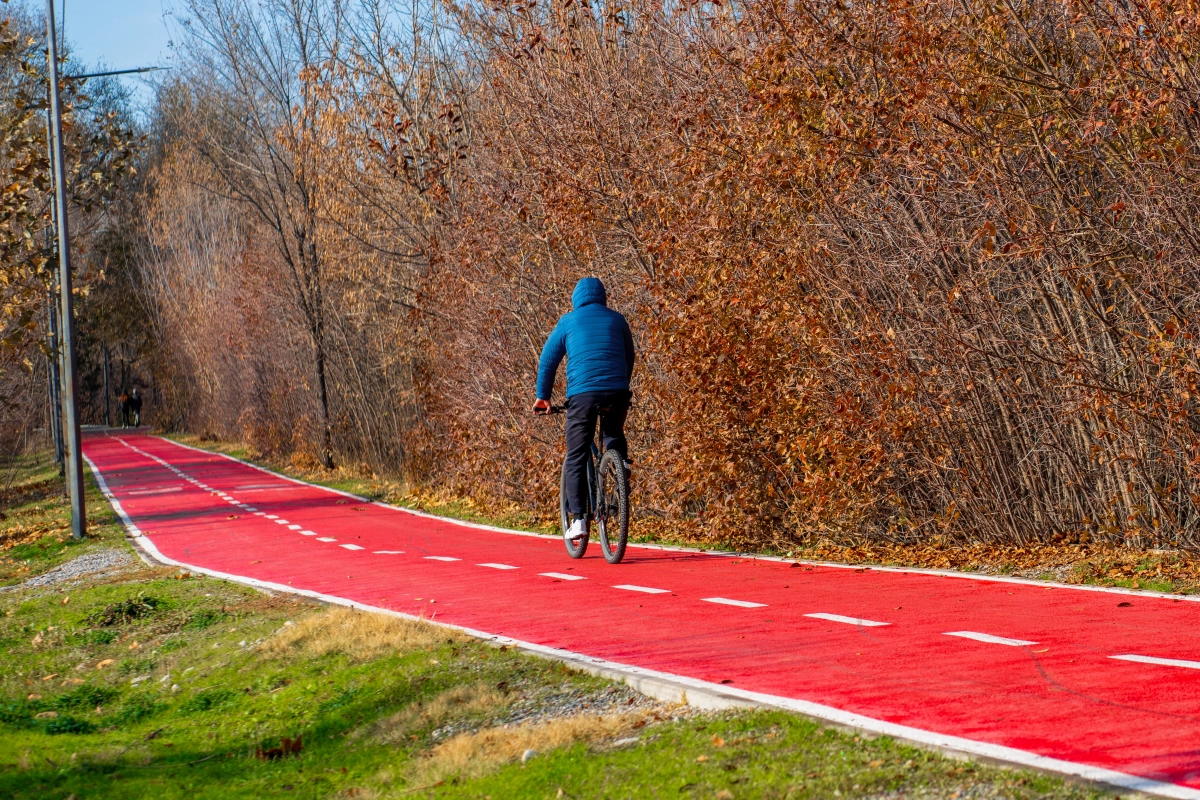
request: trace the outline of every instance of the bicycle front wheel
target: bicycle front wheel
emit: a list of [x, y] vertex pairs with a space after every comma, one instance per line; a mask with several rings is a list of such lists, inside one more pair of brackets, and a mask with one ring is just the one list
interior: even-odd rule
[[[566, 464], [564, 460], [560, 483], [560, 507], [561, 529], [564, 539], [565, 546], [569, 556], [576, 559], [582, 558], [586, 551], [590, 536], [586, 536], [576, 540], [566, 539], [565, 535], [570, 525], [570, 512], [567, 498], [568, 494]], [[591, 474], [591, 468], [587, 473]]]
[[618, 452], [611, 450], [604, 453], [600, 463], [598, 482], [598, 507], [596, 516], [602, 553], [609, 564], [618, 564], [623, 558], [627, 547], [629, 513], [628, 480], [622, 455]]

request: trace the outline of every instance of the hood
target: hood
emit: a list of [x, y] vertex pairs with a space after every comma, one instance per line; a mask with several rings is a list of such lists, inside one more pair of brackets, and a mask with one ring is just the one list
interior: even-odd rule
[[573, 292], [572, 301], [574, 309], [579, 309], [587, 305], [598, 303], [606, 306], [607, 297], [604, 285], [597, 277], [585, 277], [578, 282]]

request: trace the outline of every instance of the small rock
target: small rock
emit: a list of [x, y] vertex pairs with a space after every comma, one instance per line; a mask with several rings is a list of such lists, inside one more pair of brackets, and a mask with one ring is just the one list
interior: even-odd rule
[[27, 696], [27, 700], [31, 701], [38, 700], [42, 699], [42, 695], [33, 693], [32, 693]]
[[58, 716], [57, 712], [53, 711], [47, 711], [36, 714], [34, 719], [54, 719]]
[[153, 676], [150, 675], [145, 675], [141, 676], [138, 676], [130, 680], [131, 685], [136, 685], [141, 682], [148, 680]]
[[[537, 751], [533, 749], [526, 749], [522, 755], [521, 760], [522, 763], [526, 763], [535, 756], [537, 755]], [[53, 713], [52, 711], [47, 713]]]
[[171, 692], [174, 693], [179, 691], [181, 687], [177, 684], [173, 684], [171, 688]]
[[244, 648], [247, 644], [247, 640], [243, 640], [239, 642], [239, 646]]

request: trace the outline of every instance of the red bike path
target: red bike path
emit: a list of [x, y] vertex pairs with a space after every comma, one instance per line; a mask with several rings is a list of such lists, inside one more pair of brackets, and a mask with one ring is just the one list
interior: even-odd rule
[[161, 560], [238, 581], [431, 620], [481, 634], [505, 637], [541, 653], [575, 657], [783, 708], [883, 734], [1171, 797], [1200, 799], [1200, 604], [1189, 598], [923, 571], [851, 568], [631, 545], [622, 565], [607, 565], [593, 544], [584, 560], [569, 560], [560, 540], [431, 517], [297, 481], [237, 460], [144, 434], [88, 434], [83, 450], [105, 493], [139, 543]]

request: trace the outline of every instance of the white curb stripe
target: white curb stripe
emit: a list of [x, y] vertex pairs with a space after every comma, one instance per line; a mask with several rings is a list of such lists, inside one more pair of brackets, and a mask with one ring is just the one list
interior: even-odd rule
[[1180, 667], [1194, 669], [1200, 669], [1200, 661], [1194, 661], [1175, 659], [1160, 658], [1136, 655], [1115, 655], [1109, 657], [1113, 659], [1134, 662], [1156, 665]]
[[703, 601], [713, 603], [733, 606], [747, 608], [756, 608], [767, 607], [767, 604], [716, 597], [710, 598], [702, 598]]
[[810, 613], [803, 615], [807, 617], [842, 623], [855, 625], [865, 627], [881, 627], [890, 625], [892, 623], [869, 620], [834, 614], [824, 613]]
[[1031, 646], [1039, 643], [1034, 641], [1020, 640], [971, 631], [957, 631], [955, 632], [945, 632], [944, 635], [964, 638], [986, 643], [1010, 646]]

